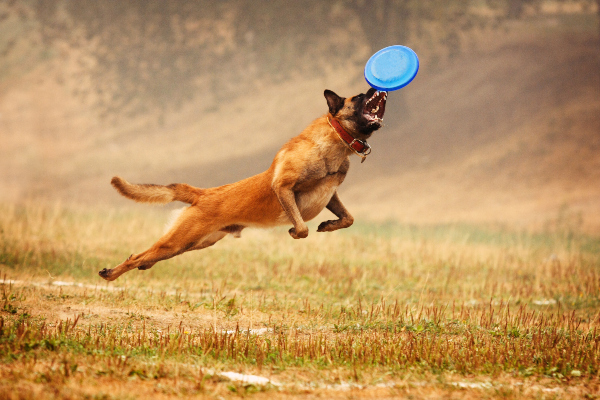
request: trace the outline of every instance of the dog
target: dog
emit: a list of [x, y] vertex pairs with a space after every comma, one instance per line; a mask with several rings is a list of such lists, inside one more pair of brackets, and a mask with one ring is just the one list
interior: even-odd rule
[[277, 153], [271, 165], [266, 171], [238, 182], [218, 187], [203, 189], [184, 184], [157, 185], [153, 184], [132, 184], [119, 177], [114, 177], [110, 182], [120, 194], [138, 202], [165, 204], [169, 202], [180, 201], [191, 205], [182, 212], [168, 232], [146, 251], [133, 255], [116, 267], [99, 271], [99, 275], [106, 280], [113, 281], [124, 273], [134, 269], [147, 270], [159, 261], [171, 258], [188, 251], [203, 249], [213, 245], [228, 234], [239, 238], [242, 230], [248, 227], [261, 228], [292, 224], [289, 235], [295, 239], [306, 238], [309, 232], [305, 222], [314, 219], [325, 207], [339, 219], [324, 221], [318, 227], [317, 232], [329, 232], [349, 227], [355, 221], [342, 203], [336, 189], [344, 182], [350, 163], [350, 155], [357, 154], [364, 160], [371, 150], [366, 140], [381, 127], [388, 93], [370, 89], [366, 92], [345, 99], [330, 90], [323, 91], [328, 107], [328, 113], [312, 122], [305, 130], [285, 144]]

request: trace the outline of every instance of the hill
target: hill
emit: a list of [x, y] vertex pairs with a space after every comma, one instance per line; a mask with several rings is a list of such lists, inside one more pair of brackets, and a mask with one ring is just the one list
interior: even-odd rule
[[[439, 64], [423, 50], [419, 75], [403, 92], [390, 94], [384, 128], [372, 138], [373, 153], [363, 165], [354, 158], [349, 177], [340, 191], [343, 200], [357, 217], [379, 220], [393, 219], [409, 223], [494, 222], [535, 228], [558, 223], [594, 231], [600, 231], [600, 58], [596, 19], [589, 15], [549, 16], [513, 22], [472, 40], [473, 45], [450, 63]], [[103, 120], [74, 93], [81, 82], [68, 79], [78, 67], [75, 61], [59, 63], [52, 57], [27, 69], [10, 74], [0, 82], [0, 196], [3, 201], [20, 201], [27, 198], [58, 199], [67, 203], [102, 204], [125, 204], [109, 185], [110, 177], [118, 174], [132, 181], [162, 183], [181, 181], [203, 187], [219, 185], [254, 174], [267, 168], [279, 147], [327, 109], [321, 92], [327, 87], [345, 96], [368, 89], [355, 65], [334, 66], [317, 77], [294, 76], [282, 82], [265, 84], [249, 93], [242, 93], [218, 107], [207, 107], [201, 93], [181, 109], [161, 116], [148, 115], [114, 123]]]

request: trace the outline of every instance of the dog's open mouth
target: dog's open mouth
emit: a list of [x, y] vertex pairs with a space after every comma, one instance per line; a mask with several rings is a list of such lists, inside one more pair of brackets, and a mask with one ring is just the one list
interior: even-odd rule
[[365, 104], [363, 113], [365, 118], [371, 123], [376, 122], [381, 123], [385, 111], [385, 107], [387, 98], [387, 92], [383, 91], [375, 91], [373, 95], [367, 100]]

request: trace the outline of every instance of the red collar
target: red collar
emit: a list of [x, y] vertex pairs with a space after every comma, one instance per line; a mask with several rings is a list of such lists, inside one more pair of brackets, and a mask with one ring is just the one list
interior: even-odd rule
[[328, 116], [327, 117], [328, 122], [337, 133], [341, 140], [357, 154], [362, 158], [362, 163], [371, 152], [371, 148], [369, 144], [365, 141], [360, 140], [355, 138], [348, 133], [344, 129], [339, 122], [335, 119]]

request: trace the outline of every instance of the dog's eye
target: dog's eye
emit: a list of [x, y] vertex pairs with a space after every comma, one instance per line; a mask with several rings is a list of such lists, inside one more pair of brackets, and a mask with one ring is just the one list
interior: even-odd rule
[[358, 95], [357, 95], [353, 97], [352, 97], [351, 101], [354, 102], [363, 98], [364, 96], [364, 94], [360, 94]]

